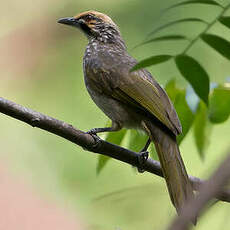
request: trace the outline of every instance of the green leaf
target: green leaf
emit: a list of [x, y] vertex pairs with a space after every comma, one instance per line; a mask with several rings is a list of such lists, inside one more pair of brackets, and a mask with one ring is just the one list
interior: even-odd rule
[[[120, 145], [127, 131], [126, 129], [122, 129], [122, 130], [115, 132], [108, 132], [106, 137], [105, 140], [114, 144], [119, 145]], [[107, 163], [111, 158], [103, 155], [99, 155], [98, 160], [97, 167], [96, 171], [98, 175], [99, 174], [105, 166]]]
[[194, 115], [190, 109], [186, 101], [186, 97], [185, 99], [186, 94], [185, 90], [184, 90], [177, 94], [176, 99], [174, 105], [181, 123], [182, 124], [183, 132], [177, 138], [178, 144], [180, 144], [184, 138], [186, 136], [192, 125], [194, 120]]
[[128, 142], [128, 149], [129, 149], [136, 152], [140, 152], [142, 150], [146, 143], [148, 139], [148, 136], [136, 130], [129, 130], [130, 134]]
[[167, 36], [162, 36], [158, 37], [145, 41], [141, 43], [135, 47], [133, 48], [136, 48], [142, 45], [149, 44], [147, 43], [162, 41], [168, 41], [172, 40], [170, 41], [176, 40], [174, 41], [181, 40], [188, 40], [185, 36], [179, 35], [165, 35]]
[[155, 160], [159, 161], [159, 158], [155, 148], [155, 145], [152, 143], [151, 143], [149, 148], [150, 156]]
[[155, 34], [160, 31], [164, 29], [173, 25], [185, 22], [201, 22], [205, 24], [207, 24], [207, 22], [201, 19], [197, 18], [184, 18], [186, 19], [181, 19], [170, 22], [157, 28], [148, 35], [149, 36]]
[[208, 123], [208, 113], [207, 108], [203, 102], [201, 100], [200, 103], [196, 113], [196, 115], [194, 123], [194, 133], [195, 143], [199, 154], [202, 160], [205, 156], [205, 151], [209, 143], [209, 140], [211, 129], [210, 123]]
[[209, 34], [205, 34], [201, 37], [204, 42], [205, 42], [214, 49], [222, 55], [229, 60], [230, 60], [230, 42], [216, 35]]
[[122, 129], [122, 130], [114, 132], [108, 132], [106, 137], [105, 140], [105, 141], [118, 145], [120, 145], [127, 131], [126, 129]]
[[194, 59], [192, 57], [185, 55], [179, 55], [175, 57], [175, 60], [177, 67], [182, 75], [191, 85], [198, 96], [208, 105], [209, 84], [209, 79], [208, 75], [201, 65]]
[[165, 62], [172, 58], [172, 56], [170, 55], [156, 55], [158, 56], [153, 56], [149, 58], [143, 60], [136, 64], [131, 70], [132, 71], [133, 71], [143, 68], [153, 65], [159, 64], [160, 63]]
[[214, 89], [211, 95], [210, 94], [209, 104], [210, 102], [209, 113], [209, 120], [213, 123], [221, 123], [227, 120], [230, 114], [230, 87], [225, 87], [221, 86], [219, 87]]
[[98, 159], [97, 165], [96, 172], [98, 176], [100, 174], [102, 170], [110, 159], [112, 159], [110, 157], [102, 155], [100, 155], [99, 154]]
[[190, 1], [181, 2], [173, 5], [167, 8], [166, 8], [165, 12], [166, 11], [170, 9], [175, 8], [179, 6], [191, 4], [205, 4], [212, 5], [221, 6], [220, 4], [213, 0], [188, 0]]
[[179, 90], [176, 86], [176, 82], [175, 79], [171, 79], [173, 80], [168, 81], [164, 88], [167, 93], [167, 94], [171, 100], [173, 104], [175, 103], [176, 95], [178, 94]]
[[[127, 148], [131, 150], [136, 152], [140, 152], [143, 148], [145, 145], [148, 139], [148, 136], [145, 134], [139, 131], [135, 130], [130, 130], [130, 135], [128, 141], [128, 146]], [[155, 147], [153, 143], [151, 143], [148, 149], [149, 152], [151, 157], [156, 160], [159, 160], [158, 157], [157, 153], [155, 149]]]
[[226, 26], [226, 27], [230, 28], [230, 17], [223, 16], [219, 18], [219, 22]]
[[177, 137], [178, 144], [180, 144], [189, 131], [193, 123], [194, 119], [194, 115], [188, 105], [186, 99], [186, 93], [185, 89], [180, 89], [176, 87], [175, 80], [172, 80], [168, 82], [165, 88], [166, 91], [170, 98], [173, 103], [176, 110], [182, 126], [182, 134]]

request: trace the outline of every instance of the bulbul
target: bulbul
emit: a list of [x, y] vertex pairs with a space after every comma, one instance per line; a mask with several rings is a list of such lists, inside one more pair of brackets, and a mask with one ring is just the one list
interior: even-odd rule
[[112, 121], [112, 127], [91, 129], [90, 133], [95, 134], [101, 132], [105, 132], [118, 131], [124, 127], [134, 129], [144, 130], [149, 137], [149, 139], [143, 150], [147, 150], [150, 141], [153, 141], [160, 160], [161, 165], [171, 200], [179, 215], [181, 208], [185, 202], [193, 196], [193, 190], [191, 185], [177, 144], [176, 137], [182, 132], [182, 128], [176, 112], [169, 98], [165, 92], [147, 70], [143, 69], [137, 71], [131, 72], [132, 67], [136, 65], [137, 61], [128, 54], [125, 43], [117, 26], [107, 15], [94, 11], [88, 11], [79, 14], [76, 16], [59, 19], [58, 22], [78, 28], [85, 34], [89, 41], [83, 58], [84, 78], [86, 87], [92, 99], [96, 104]]

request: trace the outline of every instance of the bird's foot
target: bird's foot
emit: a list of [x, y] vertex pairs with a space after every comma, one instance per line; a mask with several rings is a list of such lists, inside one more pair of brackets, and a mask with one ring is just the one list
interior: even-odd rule
[[97, 132], [96, 128], [94, 129], [92, 129], [87, 132], [86, 133], [92, 136], [94, 140], [94, 144], [92, 146], [93, 148], [97, 148], [101, 142], [101, 141], [100, 137], [97, 136]]
[[94, 129], [89, 129], [91, 130], [87, 131], [87, 134], [94, 135], [98, 136], [97, 135], [97, 130], [98, 132], [97, 128], [92, 128]]
[[138, 156], [138, 166], [137, 168], [139, 173], [143, 173], [145, 170], [144, 171], [144, 166], [148, 158], [149, 154], [149, 152], [147, 151], [141, 151]]

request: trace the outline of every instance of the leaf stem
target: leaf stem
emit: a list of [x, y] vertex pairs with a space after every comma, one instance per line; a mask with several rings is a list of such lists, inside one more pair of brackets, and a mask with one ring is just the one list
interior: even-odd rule
[[222, 9], [219, 15], [217, 15], [217, 16], [213, 21], [208, 24], [206, 28], [193, 39], [187, 46], [181, 54], [182, 55], [186, 54], [191, 47], [196, 43], [198, 39], [210, 29], [219, 19], [230, 7], [230, 2], [227, 6], [222, 8], [223, 10]]

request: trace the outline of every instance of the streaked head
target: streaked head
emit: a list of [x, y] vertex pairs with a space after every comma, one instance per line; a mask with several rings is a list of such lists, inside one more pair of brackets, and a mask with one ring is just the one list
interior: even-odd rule
[[120, 35], [120, 33], [118, 28], [115, 23], [114, 23], [110, 17], [102, 13], [94, 11], [88, 11], [81, 13], [73, 17], [62, 18], [58, 20], [58, 23], [69, 25], [80, 29], [86, 34], [89, 39], [92, 38], [97, 38], [102, 41], [108, 40], [114, 38], [112, 37]]

